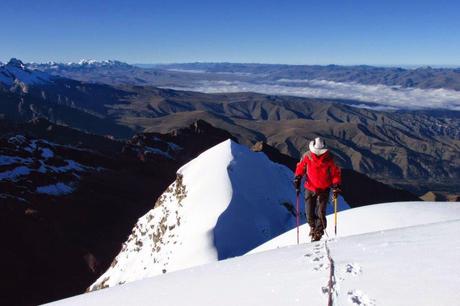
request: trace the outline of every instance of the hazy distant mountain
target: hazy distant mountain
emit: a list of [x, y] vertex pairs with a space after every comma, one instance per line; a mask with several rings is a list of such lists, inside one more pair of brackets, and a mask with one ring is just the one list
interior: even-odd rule
[[26, 68], [39, 70], [55, 76], [59, 76], [85, 82], [94, 83], [103, 83], [111, 85], [129, 84], [132, 85], [168, 85], [173, 86], [187, 84], [192, 80], [189, 77], [190, 73], [184, 73], [152, 68], [146, 69], [118, 61], [110, 60], [100, 62], [88, 60], [83, 60], [76, 63], [58, 63], [54, 62], [37, 64], [38, 63], [31, 63], [25, 64]]
[[116, 86], [123, 85], [151, 86], [208, 93], [253, 92], [265, 94], [320, 98], [339, 99], [341, 103], [350, 99], [356, 106], [381, 110], [410, 109], [439, 109], [460, 110], [460, 69], [448, 68], [425, 68], [409, 69], [385, 67], [359, 66], [316, 66], [249, 64], [215, 63], [204, 63], [134, 66], [114, 61], [97, 62], [84, 60], [81, 64], [34, 64], [30, 66], [51, 74], [93, 83], [104, 83]]
[[299, 80], [328, 80], [338, 82], [355, 82], [363, 84], [382, 84], [390, 86], [395, 86], [425, 88], [444, 88], [456, 90], [460, 90], [460, 68], [440, 68], [422, 67], [414, 69], [408, 69], [397, 67], [377, 67], [365, 65], [351, 66], [327, 65], [328, 66], [312, 65], [290, 65], [268, 64], [250, 64], [228, 63], [187, 63], [183, 64], [178, 64], [156, 65], [156, 68], [187, 71], [187, 70], [211, 73], [227, 73], [236, 74], [257, 75], [272, 80], [284, 79]]
[[253, 64], [229, 63], [194, 63], [172, 64], [132, 65], [112, 60], [99, 62], [83, 60], [77, 63], [57, 63], [53, 62], [40, 64], [33, 63], [25, 65], [31, 68], [38, 69], [53, 74], [84, 81], [101, 82], [112, 84], [127, 84], [165, 86], [183, 86], [198, 80], [241, 80], [255, 82], [264, 82], [282, 80], [296, 82], [300, 80], [326, 80], [344, 83], [353, 82], [370, 85], [381, 84], [389, 86], [424, 88], [440, 88], [460, 90], [460, 68], [439, 68], [423, 67], [411, 69], [396, 67], [377, 67], [364, 65], [352, 66], [326, 65], [328, 66], [312, 65]]
[[12, 120], [20, 121], [43, 117], [55, 123], [67, 125], [83, 130], [105, 135], [129, 136], [134, 133], [128, 128], [117, 124], [115, 119], [109, 117], [107, 105], [118, 104], [123, 104], [123, 100], [131, 94], [104, 84], [92, 84], [52, 75], [46, 72], [29, 69], [19, 60], [13, 59], [8, 63], [0, 68], [0, 113]]

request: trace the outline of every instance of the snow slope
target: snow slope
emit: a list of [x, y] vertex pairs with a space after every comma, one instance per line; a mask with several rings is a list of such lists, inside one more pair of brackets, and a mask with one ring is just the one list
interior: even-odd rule
[[[361, 207], [339, 212], [338, 217], [337, 235], [340, 237], [360, 234], [385, 230], [443, 221], [460, 219], [460, 207], [457, 203], [451, 202], [393, 202]], [[253, 253], [272, 249], [290, 245], [296, 242], [297, 231], [294, 229], [273, 239], [251, 251]], [[330, 238], [335, 237], [334, 232], [334, 215], [327, 215], [327, 226], [327, 232]], [[309, 228], [307, 224], [300, 226], [300, 242], [305, 243], [309, 238], [308, 236]], [[323, 240], [328, 238], [325, 234]]]
[[91, 286], [91, 290], [108, 287], [156, 275], [241, 255], [288, 230], [295, 227], [295, 216], [292, 211], [295, 204], [295, 191], [292, 184], [293, 173], [285, 166], [271, 162], [263, 153], [252, 152], [246, 147], [228, 140], [208, 150], [178, 170], [177, 179], [157, 201], [155, 208], [139, 219], [131, 235], [109, 269]]
[[[430, 205], [444, 207], [436, 213], [427, 205], [418, 206], [399, 204], [370, 205], [368, 213], [376, 224], [380, 222], [380, 212], [386, 211], [394, 216], [400, 215], [409, 218], [423, 211], [424, 219], [419, 218], [420, 224], [416, 226], [403, 227], [298, 245], [243, 256], [151, 278], [136, 282], [90, 293], [57, 302], [52, 305], [224, 305], [328, 305], [330, 297], [333, 305], [457, 305], [460, 298], [460, 267], [457, 262], [460, 257], [460, 203], [429, 203]], [[346, 211], [350, 219], [364, 212], [360, 209]], [[428, 217], [433, 211], [433, 219]]]

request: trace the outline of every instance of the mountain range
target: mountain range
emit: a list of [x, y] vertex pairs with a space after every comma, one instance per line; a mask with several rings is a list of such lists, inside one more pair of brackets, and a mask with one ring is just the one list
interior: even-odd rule
[[[251, 145], [258, 141], [264, 141], [294, 158], [298, 158], [308, 145], [309, 140], [317, 136], [324, 137], [338, 158], [341, 166], [359, 171], [383, 182], [408, 189], [421, 195], [429, 191], [447, 193], [457, 192], [457, 186], [453, 182], [460, 177], [460, 112], [441, 110], [418, 110], [382, 111], [353, 107], [350, 101], [279, 96], [249, 93], [209, 94], [158, 88], [150, 86], [124, 85], [112, 86], [107, 84], [89, 83], [51, 75], [35, 70], [31, 70], [15, 59], [0, 69], [5, 70], [12, 66], [21, 68], [13, 84], [26, 84], [21, 87], [4, 82], [0, 94], [3, 102], [0, 106], [0, 112], [9, 118], [24, 120], [43, 117], [55, 123], [67, 125], [89, 132], [123, 138], [131, 137], [137, 132], [149, 131], [166, 133], [176, 128], [186, 127], [198, 119], [202, 119], [231, 133], [242, 143]], [[21, 79], [26, 74], [49, 80], [45, 83], [29, 83]], [[125, 67], [125, 64], [112, 64], [107, 67]], [[93, 67], [85, 64], [76, 67]], [[97, 64], [94, 69], [99, 72]]]
[[[412, 87], [426, 89], [442, 88], [460, 91], [460, 68], [433, 68], [428, 66], [415, 68], [387, 67], [380, 67], [364, 65], [349, 66], [331, 65], [322, 66], [316, 65], [249, 64], [239, 63], [193, 63], [134, 65], [112, 60], [100, 61], [83, 60], [77, 63], [27, 63], [27, 67], [41, 70], [54, 74], [84, 81], [101, 82], [117, 84], [155, 85], [153, 86], [165, 85], [169, 82], [173, 82], [177, 85], [184, 82], [188, 83], [199, 76], [206, 80], [262, 80], [266, 81], [287, 80], [328, 80], [342, 83], [351, 82], [369, 85], [381, 84], [391, 86]], [[126, 79], [123, 81], [119, 74], [124, 74]]]

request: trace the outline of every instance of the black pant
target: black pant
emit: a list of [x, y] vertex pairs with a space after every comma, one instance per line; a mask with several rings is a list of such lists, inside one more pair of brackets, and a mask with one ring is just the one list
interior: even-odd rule
[[316, 232], [323, 233], [327, 225], [326, 215], [326, 211], [329, 195], [330, 188], [323, 191], [315, 192], [306, 189], [305, 196], [305, 209], [307, 216], [307, 220], [309, 224], [311, 229]]

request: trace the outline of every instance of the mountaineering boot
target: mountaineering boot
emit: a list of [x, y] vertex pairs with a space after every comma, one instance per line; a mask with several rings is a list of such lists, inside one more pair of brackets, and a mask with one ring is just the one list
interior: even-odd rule
[[324, 231], [322, 230], [318, 231], [315, 231], [313, 235], [312, 236], [312, 242], [315, 241], [319, 241], [322, 237], [324, 233]]
[[315, 232], [314, 227], [310, 227], [310, 229], [309, 236], [312, 237], [314, 236]]

